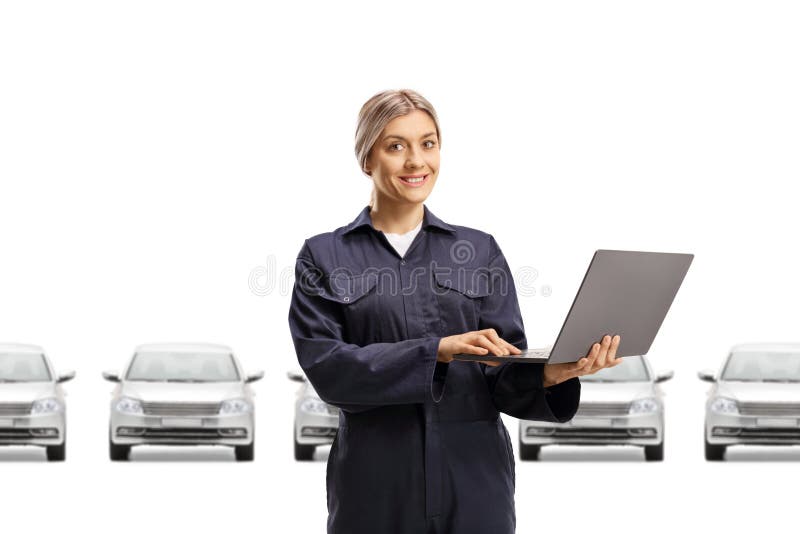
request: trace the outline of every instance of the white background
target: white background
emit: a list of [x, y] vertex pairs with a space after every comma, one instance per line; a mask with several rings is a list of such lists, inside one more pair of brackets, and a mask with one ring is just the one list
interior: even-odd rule
[[[495, 235], [516, 275], [533, 268], [539, 276], [517, 282], [530, 347], [552, 343], [595, 248], [690, 252], [696, 257], [649, 355], [656, 370], [675, 370], [667, 390], [667, 443], [664, 463], [644, 463], [641, 449], [544, 449], [541, 463], [517, 463], [517, 532], [675, 530], [691, 516], [728, 532], [775, 527], [794, 515], [798, 452], [791, 448], [732, 449], [727, 463], [705, 463], [702, 446], [703, 404], [707, 385], [695, 377], [700, 368], [716, 368], [732, 344], [750, 341], [798, 341], [797, 195], [800, 133], [800, 12], [793, 2], [612, 2], [494, 3], [250, 2], [2, 2], [0, 19], [0, 341], [43, 344], [59, 371], [77, 370], [68, 390], [69, 439], [66, 463], [46, 463], [42, 449], [0, 448], [0, 496], [5, 531], [45, 532], [67, 524], [118, 532], [325, 532], [325, 448], [310, 465], [293, 462], [291, 442], [294, 390], [285, 373], [298, 366], [286, 323], [294, 260], [305, 238], [349, 223], [368, 202], [371, 181], [359, 171], [352, 147], [357, 113], [363, 101], [384, 88], [413, 88], [434, 103], [442, 126], [442, 171], [427, 206], [446, 222], [480, 228]], [[100, 371], [119, 370], [136, 344], [157, 341], [204, 341], [231, 344], [248, 371], [266, 370], [256, 387], [258, 440], [254, 463], [235, 463], [230, 449], [134, 449], [129, 463], [110, 463], [107, 448], [109, 384]], [[504, 419], [516, 439], [517, 421]]]

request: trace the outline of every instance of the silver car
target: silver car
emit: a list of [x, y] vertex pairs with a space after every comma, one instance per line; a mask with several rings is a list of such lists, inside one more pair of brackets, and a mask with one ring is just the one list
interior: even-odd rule
[[263, 377], [263, 372], [246, 375], [230, 347], [222, 345], [203, 344], [163, 343], [138, 346], [121, 375], [110, 372], [103, 372], [103, 378], [118, 384], [113, 391], [110, 409], [109, 440], [109, 452], [111, 460], [128, 460], [131, 447], [135, 445], [218, 445], [234, 447], [236, 460], [249, 461], [254, 459], [254, 394], [249, 384]]
[[705, 439], [705, 456], [707, 460], [716, 461], [723, 460], [728, 446], [748, 444], [771, 445], [787, 445], [800, 444], [800, 344], [774, 343], [740, 344], [732, 347], [716, 377], [712, 369], [698, 372], [699, 379], [713, 383], [707, 394], [704, 431]]
[[301, 461], [312, 460], [316, 447], [331, 444], [338, 430], [339, 420], [339, 409], [324, 402], [319, 396], [301, 372], [289, 372], [288, 377], [292, 380], [302, 384], [297, 390], [295, 405], [294, 434], [294, 455], [296, 460]]
[[61, 375], [56, 374], [52, 365], [42, 348], [35, 344], [0, 344], [0, 445], [28, 445], [45, 447], [47, 461], [64, 461], [66, 451], [66, 411], [65, 396], [61, 384], [75, 377], [74, 370]]
[[672, 371], [655, 374], [645, 356], [629, 356], [616, 366], [603, 369], [591, 375], [581, 376], [581, 397], [578, 409], [574, 417], [565, 423], [519, 420], [519, 447], [521, 460], [538, 460], [541, 446], [555, 444], [582, 445], [627, 445], [643, 447], [646, 461], [663, 461], [664, 449], [664, 394], [659, 384], [674, 377]]

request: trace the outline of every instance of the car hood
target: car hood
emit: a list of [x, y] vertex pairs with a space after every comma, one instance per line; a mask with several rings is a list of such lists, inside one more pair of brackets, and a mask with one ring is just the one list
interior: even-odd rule
[[629, 402], [638, 398], [651, 397], [656, 395], [652, 382], [599, 382], [581, 381], [581, 388], [580, 399], [581, 403], [602, 403]]
[[146, 402], [220, 402], [227, 399], [245, 396], [243, 384], [236, 382], [201, 383], [144, 382], [124, 382], [120, 392], [120, 396], [128, 396]]
[[28, 383], [0, 383], [0, 402], [12, 403], [21, 402], [32, 402], [40, 398], [56, 396], [54, 384], [49, 382], [32, 382]]
[[723, 381], [718, 383], [717, 395], [721, 396], [730, 397], [743, 402], [760, 402], [764, 403], [779, 402], [800, 402], [800, 383], [745, 382], [725, 382]]

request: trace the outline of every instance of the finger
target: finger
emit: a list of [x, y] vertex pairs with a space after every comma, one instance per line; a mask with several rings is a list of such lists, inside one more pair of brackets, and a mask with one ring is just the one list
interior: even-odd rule
[[504, 354], [503, 350], [492, 342], [489, 338], [484, 335], [480, 334], [474, 339], [474, 344], [479, 346], [484, 347], [490, 351], [493, 355], [499, 356]]
[[566, 369], [566, 372], [574, 375], [575, 376], [580, 376], [587, 373], [591, 368], [591, 356], [593, 349], [592, 349], [587, 356], [582, 358], [576, 362], [570, 367]]
[[605, 363], [602, 368], [613, 367], [617, 365], [621, 360], [621, 358], [617, 358], [616, 355], [617, 349], [619, 345], [620, 336], [616, 335], [612, 338], [609, 349], [607, 354]]
[[593, 367], [598, 356], [600, 348], [600, 344], [595, 342], [586, 357], [587, 359], [586, 364], [582, 367], [582, 371], [590, 371]]
[[472, 344], [465, 342], [459, 342], [458, 345], [460, 352], [465, 353], [471, 354], [484, 355], [488, 353], [488, 349], [484, 347]]
[[509, 352], [502, 355], [511, 354], [509, 353], [518, 354], [522, 351], [500, 337], [495, 328], [488, 328], [475, 332], [478, 334], [486, 336], [490, 341], [502, 349], [508, 349]]
[[500, 339], [500, 340], [504, 347], [507, 348], [510, 354], [520, 354], [522, 351], [512, 344], [508, 342], [501, 338]]
[[607, 361], [612, 362], [616, 360], [616, 353], [619, 346], [620, 341], [621, 337], [619, 335], [615, 335], [612, 339], [612, 342], [607, 355]]
[[593, 355], [589, 357], [589, 361], [583, 369], [582, 374], [593, 374], [597, 369], [601, 368], [601, 357], [604, 351], [604, 337], [600, 342], [596, 343], [595, 342]]
[[561, 368], [563, 375], [567, 379], [571, 378], [585, 374], [584, 369], [588, 363], [589, 359], [585, 357], [575, 362], [570, 363], [554, 364], [548, 364], [550, 365]]
[[510, 350], [506, 347], [507, 343], [498, 335], [495, 329], [486, 329], [484, 336], [487, 338], [496, 346], [502, 351], [500, 355], [506, 355], [510, 354]]
[[607, 356], [608, 350], [610, 346], [611, 342], [611, 336], [605, 335], [602, 340], [600, 349], [596, 360], [593, 367], [600, 368], [605, 367]]
[[588, 357], [584, 357], [574, 362], [567, 363], [561, 364], [551, 364], [549, 365], [563, 366], [564, 372], [573, 373], [582, 370], [588, 362]]

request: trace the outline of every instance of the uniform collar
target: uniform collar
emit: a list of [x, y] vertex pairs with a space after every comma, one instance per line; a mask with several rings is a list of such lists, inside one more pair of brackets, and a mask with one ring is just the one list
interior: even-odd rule
[[[456, 233], [455, 228], [439, 219], [429, 210], [427, 206], [423, 204], [423, 219], [421, 229], [425, 229], [430, 226], [438, 228], [451, 233]], [[372, 227], [376, 231], [372, 223], [370, 212], [371, 208], [368, 204], [361, 211], [357, 217], [345, 227], [343, 234], [347, 234], [359, 228], [366, 226]]]

